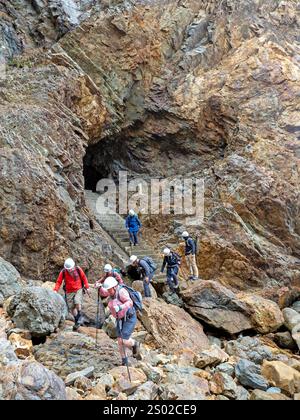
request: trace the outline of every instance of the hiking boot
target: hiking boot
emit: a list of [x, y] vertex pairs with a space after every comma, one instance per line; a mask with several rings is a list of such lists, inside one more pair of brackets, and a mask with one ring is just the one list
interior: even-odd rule
[[194, 280], [194, 276], [192, 274], [190, 277], [189, 275], [189, 280]]
[[192, 281], [193, 280], [194, 281], [198, 281], [199, 279], [199, 277], [193, 277]]
[[127, 366], [128, 364], [128, 358], [126, 357], [127, 358], [122, 358], [122, 366]]
[[79, 329], [81, 325], [77, 323], [75, 323], [73, 327], [73, 331], [75, 332], [79, 330], [77, 329]]
[[135, 343], [132, 349], [133, 353], [133, 357], [138, 360], [142, 360], [142, 357], [140, 351], [140, 343], [137, 341], [135, 341]]

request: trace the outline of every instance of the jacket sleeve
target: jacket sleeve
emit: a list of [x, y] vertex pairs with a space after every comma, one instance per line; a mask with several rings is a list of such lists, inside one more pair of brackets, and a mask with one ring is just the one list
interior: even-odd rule
[[79, 267], [78, 266], [79, 273], [80, 271], [81, 280], [83, 281], [84, 285], [85, 288], [88, 289], [89, 289], [89, 284], [86, 276], [83, 270]]
[[190, 243], [192, 250], [192, 255], [195, 255], [196, 253], [196, 242], [192, 239], [191, 238]]
[[109, 296], [109, 294], [107, 290], [105, 290], [102, 286], [99, 290], [100, 296], [105, 298]]
[[61, 271], [56, 282], [54, 289], [54, 291], [58, 292], [62, 284], [63, 280], [63, 271]]
[[116, 273], [115, 276], [116, 280], [120, 283], [118, 284], [124, 284], [124, 282], [120, 274]]
[[148, 277], [149, 277], [151, 273], [148, 265], [145, 261], [141, 260], [140, 262], [140, 266], [144, 269], [145, 273], [145, 276]]

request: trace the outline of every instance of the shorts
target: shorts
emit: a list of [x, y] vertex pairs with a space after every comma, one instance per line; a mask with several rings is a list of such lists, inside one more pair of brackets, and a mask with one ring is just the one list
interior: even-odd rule
[[76, 292], [72, 293], [69, 293], [66, 295], [67, 299], [67, 304], [69, 311], [71, 311], [76, 308], [74, 307], [77, 305], [83, 306], [83, 289], [81, 289]]
[[126, 316], [126, 320], [125, 318], [121, 320], [117, 320], [116, 326], [117, 336], [122, 338], [125, 340], [129, 340], [135, 328], [137, 321], [136, 309], [132, 308], [128, 310]]

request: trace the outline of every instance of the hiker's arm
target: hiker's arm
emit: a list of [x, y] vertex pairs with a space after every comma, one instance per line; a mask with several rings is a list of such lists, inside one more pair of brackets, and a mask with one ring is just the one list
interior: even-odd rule
[[86, 276], [83, 270], [82, 270], [79, 266], [78, 269], [80, 273], [81, 278], [84, 284], [85, 289], [87, 289], [88, 291], [89, 287], [89, 284]]
[[192, 255], [196, 255], [196, 242], [193, 240], [191, 240], [192, 251]]
[[97, 280], [94, 286], [94, 288], [100, 288], [105, 280], [106, 278], [106, 276], [102, 276], [98, 281]]
[[118, 284], [124, 284], [124, 282], [120, 274], [116, 273], [115, 276], [116, 280], [120, 283]]
[[146, 281], [149, 281], [150, 273], [151, 275], [148, 264], [146, 262], [142, 261], [140, 261], [140, 264], [142, 268], [143, 268], [145, 272], [145, 276], [144, 277]]
[[101, 297], [105, 297], [105, 298], [109, 296], [109, 294], [107, 290], [105, 290], [102, 286], [99, 290], [100, 295]]
[[61, 271], [56, 282], [54, 289], [55, 292], [58, 292], [62, 284], [63, 278], [63, 272]]

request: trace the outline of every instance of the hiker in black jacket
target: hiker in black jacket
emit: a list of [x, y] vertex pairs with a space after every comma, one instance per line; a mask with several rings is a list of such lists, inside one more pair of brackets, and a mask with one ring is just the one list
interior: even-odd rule
[[197, 248], [196, 241], [191, 238], [188, 232], [184, 231], [186, 232], [183, 232], [182, 236], [185, 241], [186, 246], [185, 249], [185, 253], [190, 269], [191, 275], [189, 278], [190, 280], [195, 281], [199, 279], [199, 271], [197, 266], [196, 259]]
[[165, 268], [167, 265], [167, 283], [171, 291], [171, 292], [175, 293], [179, 286], [178, 277], [177, 277], [179, 270], [180, 263], [180, 259], [179, 255], [174, 252], [172, 252], [169, 248], [165, 248], [164, 251], [164, 258], [161, 273], [164, 273]]

